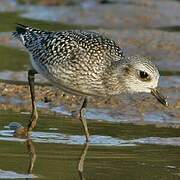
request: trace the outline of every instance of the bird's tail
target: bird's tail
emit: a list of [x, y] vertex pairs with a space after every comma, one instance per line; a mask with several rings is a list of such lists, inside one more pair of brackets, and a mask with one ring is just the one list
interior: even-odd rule
[[27, 26], [25, 26], [21, 24], [17, 24], [16, 29], [16, 31], [12, 33], [12, 35], [13, 37], [18, 39], [19, 40], [24, 44], [25, 44], [24, 39], [24, 35], [26, 34], [27, 30]]
[[27, 42], [29, 42], [29, 40], [37, 39], [38, 36], [42, 33], [44, 32], [38, 29], [35, 29], [31, 27], [20, 24], [17, 24], [16, 29], [16, 31], [12, 33], [12, 35], [15, 39], [16, 38], [22, 42], [22, 44], [26, 45], [24, 44]]
[[28, 27], [29, 30], [28, 26], [23, 25], [21, 24], [17, 24], [16, 28], [16, 32], [19, 34], [23, 34], [26, 33]]

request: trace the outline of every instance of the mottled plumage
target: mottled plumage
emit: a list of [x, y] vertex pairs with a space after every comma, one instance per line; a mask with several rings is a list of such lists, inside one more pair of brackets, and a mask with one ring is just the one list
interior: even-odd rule
[[[167, 105], [165, 99], [156, 89], [159, 77], [159, 72], [149, 59], [140, 56], [124, 57], [122, 50], [116, 42], [101, 34], [89, 31], [78, 30], [74, 30], [58, 32], [48, 32], [21, 25], [16, 26], [16, 32], [13, 33], [13, 36], [20, 40], [27, 49], [31, 57], [31, 62], [34, 70], [29, 72], [29, 82], [31, 90], [33, 108], [35, 108], [34, 98], [35, 100], [33, 85], [35, 71], [36, 72], [41, 74], [45, 77], [52, 83], [61, 89], [67, 92], [84, 96], [103, 96], [105, 97], [119, 94], [123, 92], [127, 92], [131, 93], [136, 92], [151, 92], [159, 101], [165, 105]], [[86, 123], [84, 120], [83, 124], [85, 129], [86, 137], [88, 139]], [[85, 107], [87, 103], [85, 100], [81, 109]]]
[[[106, 72], [113, 66], [113, 62], [119, 61], [123, 59], [123, 55], [122, 51], [118, 45], [114, 41], [109, 39], [106, 37], [94, 32], [77, 30], [68, 31], [60, 32], [47, 32], [38, 30], [28, 27], [24, 27], [26, 31], [25, 31], [19, 35], [18, 33], [14, 33], [15, 37], [19, 38], [30, 53], [32, 57], [32, 64], [34, 69], [39, 73], [43, 75], [52, 82], [64, 90], [72, 93], [96, 95], [102, 96], [103, 95], [113, 94], [113, 92], [107, 92], [106, 90], [107, 82], [105, 76]], [[106, 81], [106, 84], [103, 82]]]

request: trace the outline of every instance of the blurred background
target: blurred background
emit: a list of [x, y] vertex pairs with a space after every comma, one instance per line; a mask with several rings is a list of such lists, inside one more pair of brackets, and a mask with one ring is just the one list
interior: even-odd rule
[[[76, 110], [81, 98], [66, 94], [50, 86], [48, 81], [38, 75], [36, 79], [36, 89], [37, 105], [40, 116], [38, 126], [32, 134], [32, 144], [25, 140], [13, 137], [12, 122], [16, 122], [25, 127], [29, 119], [31, 108], [30, 97], [27, 82], [27, 70], [30, 65], [29, 57], [22, 45], [11, 37], [11, 33], [15, 31], [16, 23], [22, 24], [49, 31], [60, 31], [72, 29], [86, 29], [102, 33], [116, 41], [124, 52], [125, 56], [135, 55], [148, 56], [158, 66], [161, 76], [159, 84], [162, 93], [167, 96], [170, 104], [168, 108], [162, 107], [154, 98], [147, 94], [124, 96], [108, 99], [91, 99], [87, 112], [88, 124], [92, 141], [86, 156], [84, 171], [84, 179], [125, 179], [174, 180], [179, 179], [180, 171], [180, 86], [180, 2], [176, 0], [38, 0], [0, 0], [0, 117], [0, 162], [5, 162], [0, 164], [0, 179], [18, 178], [32, 178], [39, 177], [49, 179], [82, 179], [77, 170], [77, 163], [83, 149], [84, 138], [80, 122], [70, 116]], [[27, 169], [36, 150], [37, 158], [33, 172], [28, 173]]]

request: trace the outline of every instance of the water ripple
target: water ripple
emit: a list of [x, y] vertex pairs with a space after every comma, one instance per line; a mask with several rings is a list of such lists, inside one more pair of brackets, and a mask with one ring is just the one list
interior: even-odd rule
[[[180, 137], [171, 137], [167, 138], [155, 137], [148, 137], [135, 139], [125, 140], [108, 136], [92, 135], [90, 138], [90, 144], [96, 146], [135, 146], [139, 144], [148, 144], [161, 145], [165, 145], [180, 146]], [[76, 145], [84, 144], [85, 142], [85, 137], [80, 135], [69, 135], [60, 133], [40, 132], [32, 132], [31, 137], [31, 138], [34, 142], [45, 143], [65, 144]], [[26, 140], [27, 139], [22, 139], [14, 137], [13, 136], [13, 130], [1, 130], [0, 133], [0, 140], [3, 141], [13, 141], [22, 142]]]
[[32, 174], [23, 174], [17, 173], [13, 171], [5, 171], [1, 169], [0, 170], [0, 179], [24, 179], [26, 178], [31, 179], [36, 178], [38, 177]]

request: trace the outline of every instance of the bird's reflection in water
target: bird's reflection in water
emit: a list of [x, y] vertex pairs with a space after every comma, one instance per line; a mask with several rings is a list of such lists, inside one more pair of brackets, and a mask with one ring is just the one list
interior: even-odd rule
[[33, 143], [31, 139], [28, 139], [26, 142], [27, 149], [29, 154], [29, 163], [28, 170], [28, 174], [31, 174], [34, 166], [34, 164], [36, 160], [36, 156], [35, 145], [34, 147]]
[[80, 159], [78, 163], [78, 170], [80, 178], [80, 180], [85, 180], [84, 173], [83, 174], [84, 167], [84, 163], [87, 152], [89, 147], [89, 143], [85, 143], [84, 146], [84, 147], [81, 154]]
[[[33, 168], [34, 168], [34, 164], [36, 160], [36, 154], [35, 147], [32, 140], [31, 139], [27, 139], [26, 143], [27, 151], [29, 155], [29, 160], [28, 171], [27, 169], [28, 174], [32, 174]], [[85, 180], [84, 173], [83, 174], [84, 167], [84, 163], [87, 152], [89, 147], [89, 143], [85, 143], [83, 148], [82, 151], [82, 152], [79, 159], [77, 169], [79, 174], [80, 180]], [[26, 180], [29, 180], [29, 178], [26, 178]]]

